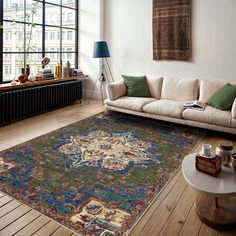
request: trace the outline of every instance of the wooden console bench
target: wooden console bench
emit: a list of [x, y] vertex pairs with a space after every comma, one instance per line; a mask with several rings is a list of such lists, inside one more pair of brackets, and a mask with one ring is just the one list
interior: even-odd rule
[[0, 84], [0, 125], [7, 123], [29, 116], [47, 111], [53, 109], [64, 106], [81, 99], [82, 97], [82, 80], [88, 76], [80, 76], [74, 77], [61, 79], [37, 81], [34, 82], [18, 83], [16, 85], [6, 84]]

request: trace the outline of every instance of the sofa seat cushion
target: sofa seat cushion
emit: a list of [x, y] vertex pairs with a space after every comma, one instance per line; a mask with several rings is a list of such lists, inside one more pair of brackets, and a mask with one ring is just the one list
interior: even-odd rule
[[204, 111], [197, 110], [191, 109], [185, 109], [183, 113], [183, 118], [186, 119], [201, 122], [218, 125], [226, 126], [230, 126], [231, 124], [231, 113], [230, 111], [226, 111], [220, 110], [216, 108], [210, 106], [206, 106], [204, 110]]
[[139, 97], [132, 97], [124, 96], [112, 101], [108, 99], [105, 100], [105, 104], [107, 104], [107, 105], [121, 108], [136, 111], [143, 111], [143, 106], [144, 106], [149, 103], [156, 101], [156, 99], [155, 98]]
[[182, 113], [184, 109], [182, 108], [184, 103], [184, 102], [175, 101], [169, 100], [158, 100], [154, 102], [148, 104], [143, 107], [143, 111], [147, 113], [155, 114], [165, 116], [177, 118], [182, 118]]

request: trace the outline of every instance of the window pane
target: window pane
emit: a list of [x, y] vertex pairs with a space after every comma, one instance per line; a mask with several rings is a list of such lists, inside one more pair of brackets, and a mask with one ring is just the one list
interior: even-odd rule
[[37, 23], [42, 24], [42, 3], [36, 2], [38, 1], [30, 0], [26, 0], [26, 10], [25, 21], [28, 22], [32, 23]]
[[75, 0], [67, 0], [63, 1], [63, 6], [69, 6], [67, 7], [75, 8], [76, 7]]
[[62, 26], [67, 27], [75, 28], [75, 17], [76, 11], [71, 9], [66, 8], [62, 8]]
[[46, 27], [45, 30], [45, 47], [48, 49], [45, 51], [51, 51], [51, 49], [60, 48], [60, 28], [50, 27]]
[[74, 30], [67, 30], [67, 35], [66, 40], [70, 41], [74, 41], [71, 43], [74, 44], [75, 40], [75, 35], [76, 31]]
[[[62, 2], [62, 6], [67, 6], [68, 7], [75, 8], [76, 3], [75, 5], [76, 0], [63, 0]], [[60, 5], [61, 3], [61, 1], [59, 0], [47, 0], [44, 2], [48, 3], [52, 3]]]
[[28, 52], [37, 52], [38, 50], [38, 48], [42, 48], [42, 26], [35, 26], [27, 25], [26, 27], [26, 31], [25, 40], [26, 46], [25, 51]]
[[22, 1], [14, 1], [10, 2], [8, 1], [4, 1], [4, 9], [5, 9], [3, 13], [3, 19], [8, 19], [12, 21], [19, 21], [23, 22], [24, 20], [24, 2]]
[[11, 49], [10, 51], [13, 52], [17, 52], [20, 48], [22, 52], [23, 51], [24, 43], [24, 26], [23, 24], [19, 24], [13, 23], [10, 25], [4, 23], [3, 26], [3, 43], [4, 47], [3, 48], [3, 52], [9, 51], [9, 48]]
[[62, 1], [58, 0], [47, 0], [44, 2], [50, 3], [54, 3], [60, 5], [60, 2]]
[[49, 58], [50, 58], [50, 62], [48, 66], [53, 67], [56, 65], [58, 64], [56, 63], [60, 63], [60, 54], [56, 52], [56, 49], [54, 52], [46, 53], [45, 56]]
[[50, 25], [60, 26], [60, 8], [61, 7], [52, 5], [48, 4], [45, 4], [45, 24]]
[[[10, 58], [6, 59], [3, 60], [3, 81], [13, 80], [11, 79], [16, 78], [17, 78], [21, 71], [20, 68], [23, 66], [24, 62], [23, 63], [24, 59], [22, 58], [24, 58], [23, 54], [12, 54]], [[3, 57], [7, 56], [4, 53], [3, 52]]]

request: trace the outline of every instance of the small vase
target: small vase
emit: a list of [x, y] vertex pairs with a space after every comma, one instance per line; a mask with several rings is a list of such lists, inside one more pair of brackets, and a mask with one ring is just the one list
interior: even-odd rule
[[21, 68], [21, 74], [18, 78], [18, 81], [21, 83], [25, 83], [27, 80], [27, 75], [25, 73], [25, 68]]
[[29, 64], [26, 64], [25, 71], [25, 75], [26, 73], [27, 77], [30, 75], [30, 69]]
[[35, 77], [32, 72], [28, 77], [28, 80], [31, 81], [35, 81]]

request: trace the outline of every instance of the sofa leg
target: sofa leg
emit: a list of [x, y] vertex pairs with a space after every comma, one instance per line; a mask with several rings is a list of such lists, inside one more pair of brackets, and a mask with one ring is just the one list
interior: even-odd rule
[[106, 115], [109, 115], [107, 116], [111, 115], [112, 112], [109, 110], [105, 110]]

